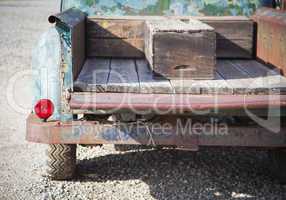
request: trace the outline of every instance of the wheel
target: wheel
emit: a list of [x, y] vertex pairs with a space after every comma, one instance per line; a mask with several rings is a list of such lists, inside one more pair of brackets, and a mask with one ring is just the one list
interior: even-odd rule
[[286, 184], [286, 149], [275, 149], [277, 150], [273, 150], [269, 151], [269, 155], [271, 163], [270, 163], [273, 174], [281, 183]]
[[71, 179], [73, 176], [75, 172], [76, 166], [76, 145], [58, 144], [50, 144], [47, 150], [48, 161], [47, 159], [47, 173], [50, 178], [54, 180], [64, 180]]

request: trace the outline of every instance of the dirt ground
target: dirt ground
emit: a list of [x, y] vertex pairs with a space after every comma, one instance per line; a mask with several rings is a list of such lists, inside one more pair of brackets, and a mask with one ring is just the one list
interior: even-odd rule
[[0, 96], [0, 200], [13, 199], [35, 200], [41, 199], [151, 199], [155, 200], [170, 199], [286, 199], [286, 187], [279, 184], [272, 178], [268, 168], [269, 164], [266, 152], [262, 151], [241, 149], [203, 149], [196, 153], [165, 150], [122, 153], [115, 152], [111, 146], [91, 149], [78, 147], [78, 167], [77, 176], [74, 180], [61, 182], [51, 181], [42, 176], [45, 168], [45, 153], [46, 145], [26, 143], [25, 138], [25, 120], [30, 110], [30, 103], [32, 99], [30, 67], [32, 49], [40, 35], [50, 26], [47, 21], [48, 15], [59, 11], [59, 1], [53, 0], [0, 0]]

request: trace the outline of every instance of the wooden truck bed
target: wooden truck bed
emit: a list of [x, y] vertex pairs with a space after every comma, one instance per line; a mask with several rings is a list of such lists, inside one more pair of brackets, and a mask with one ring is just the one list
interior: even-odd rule
[[[261, 59], [283, 70], [283, 66], [277, 65], [275, 61], [283, 62], [285, 49], [281, 42], [286, 40], [282, 37], [272, 37], [279, 33], [283, 33], [285, 26], [273, 9], [259, 14], [257, 26], [258, 36], [264, 36], [256, 39], [254, 21], [244, 17], [222, 17], [200, 18], [201, 21], [213, 27], [216, 32], [216, 53], [217, 63], [211, 66], [215, 71], [214, 80], [199, 80], [203, 76], [195, 76], [196, 80], [178, 79], [169, 80], [164, 77], [155, 76], [145, 59], [145, 21], [156, 19], [167, 21], [167, 17], [144, 17], [104, 18], [100, 17], [86, 18], [84, 14], [74, 8], [49, 18], [50, 23], [56, 22], [58, 29], [64, 25], [69, 28], [71, 36], [71, 64], [72, 72], [65, 67], [60, 68], [62, 76], [61, 111], [69, 117], [73, 114], [92, 114], [72, 121], [40, 122], [32, 113], [27, 122], [27, 137], [29, 141], [53, 144], [120, 144], [171, 145], [195, 150], [200, 146], [214, 145], [219, 146], [276, 147], [285, 147], [285, 127], [277, 128], [276, 120], [285, 115], [286, 101], [286, 78], [280, 75], [278, 71], [253, 59], [256, 51], [261, 52]], [[227, 126], [227, 133], [209, 129], [209, 121], [214, 119], [208, 117], [213, 114], [229, 114], [233, 116], [242, 116], [239, 126], [231, 122]], [[203, 115], [210, 120], [205, 123], [199, 123], [200, 127], [189, 125], [189, 114], [194, 114], [199, 118]], [[179, 63], [171, 66], [173, 71], [180, 67], [182, 74], [186, 68], [181, 66], [192, 66]], [[106, 119], [115, 112], [123, 115], [115, 115], [116, 123]], [[189, 24], [189, 17], [183, 18], [176, 18]], [[219, 129], [216, 122], [210, 128]], [[199, 55], [204, 57], [206, 46]], [[167, 52], [160, 47], [157, 53]], [[69, 63], [70, 59], [64, 58], [64, 64]], [[266, 20], [269, 24], [260, 29]], [[124, 119], [125, 123], [120, 123], [120, 118]], [[184, 56], [180, 56], [177, 60], [181, 61]], [[165, 62], [160, 67], [166, 67]], [[71, 74], [74, 79], [70, 82]], [[270, 51], [273, 55], [268, 57]], [[253, 120], [248, 120], [245, 115]], [[275, 34], [272, 30], [278, 30]], [[181, 126], [177, 126], [179, 121]]]
[[228, 60], [217, 60], [216, 71], [214, 80], [169, 80], [163, 77], [155, 76], [150, 69], [146, 60], [142, 59], [118, 59], [96, 58], [88, 58], [74, 84], [75, 92], [82, 92], [115, 93], [132, 93], [155, 94], [200, 94], [243, 95], [247, 94], [264, 95], [268, 95], [269, 93], [284, 94], [286, 90], [286, 78], [281, 76], [279, 72], [255, 60], [240, 60], [236, 59]]

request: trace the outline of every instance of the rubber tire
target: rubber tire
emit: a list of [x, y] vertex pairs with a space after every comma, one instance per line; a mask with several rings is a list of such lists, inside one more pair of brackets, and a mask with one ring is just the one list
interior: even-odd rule
[[270, 150], [269, 152], [269, 156], [271, 163], [270, 161], [270, 166], [273, 174], [278, 181], [283, 184], [286, 184], [286, 149], [278, 149], [274, 150]]
[[76, 145], [64, 144], [50, 144], [47, 150], [47, 158], [48, 156], [47, 163], [47, 173], [48, 177], [54, 180], [67, 180], [73, 178], [75, 172], [76, 166]]

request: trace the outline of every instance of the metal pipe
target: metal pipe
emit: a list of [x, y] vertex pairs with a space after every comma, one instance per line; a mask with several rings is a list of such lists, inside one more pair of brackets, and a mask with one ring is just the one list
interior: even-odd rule
[[182, 111], [202, 110], [211, 109], [230, 109], [253, 108], [267, 108], [268, 106], [277, 107], [286, 107], [286, 95], [201, 95], [179, 94], [146, 94], [124, 93], [101, 93], [89, 94], [73, 93], [69, 104], [71, 109], [87, 109], [85, 110], [94, 109], [102, 110], [109, 109], [123, 109], [138, 110], [151, 109], [163, 111], [173, 111], [177, 110]]

